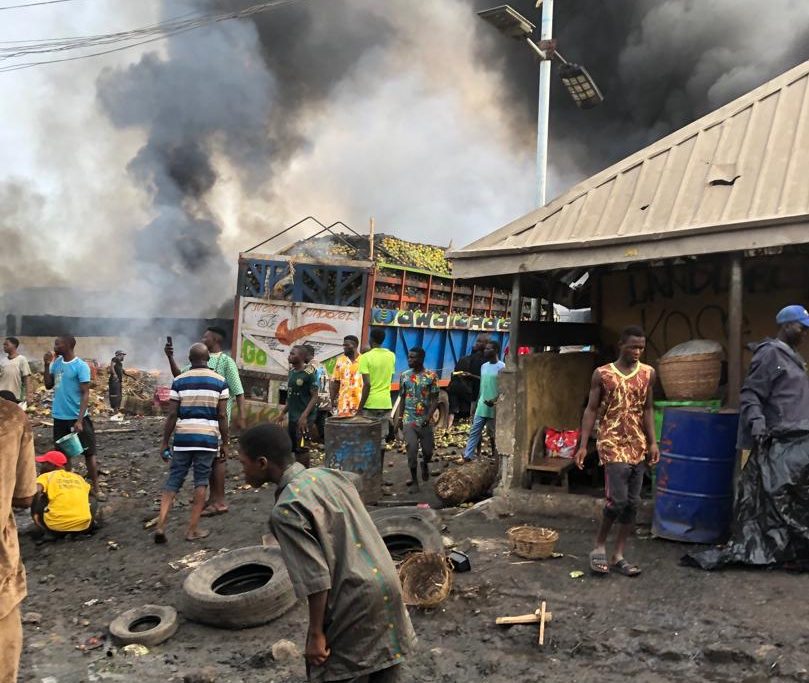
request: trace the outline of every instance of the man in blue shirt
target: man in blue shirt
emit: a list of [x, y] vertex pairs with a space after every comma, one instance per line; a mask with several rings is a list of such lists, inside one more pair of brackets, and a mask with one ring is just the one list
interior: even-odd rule
[[[73, 432], [77, 433], [84, 451], [87, 472], [91, 482], [93, 494], [97, 499], [102, 501], [106, 499], [99, 489], [96, 456], [96, 442], [93, 424], [89, 416], [88, 406], [91, 375], [89, 365], [75, 355], [76, 339], [68, 334], [55, 338], [53, 353], [47, 352], [44, 357], [44, 381], [47, 389], [54, 389], [52, 408], [54, 442]], [[65, 470], [72, 471], [72, 463], [69, 457]]]
[[464, 460], [469, 461], [474, 459], [485, 428], [488, 432], [493, 442], [495, 430], [495, 404], [499, 396], [498, 377], [505, 365], [499, 358], [499, 344], [493, 340], [488, 340], [484, 349], [484, 358], [487, 362], [482, 365], [480, 371], [480, 393], [475, 414], [464, 453]]

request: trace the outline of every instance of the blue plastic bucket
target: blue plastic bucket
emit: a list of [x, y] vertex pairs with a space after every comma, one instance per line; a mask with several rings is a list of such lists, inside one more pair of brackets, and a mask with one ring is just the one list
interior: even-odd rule
[[55, 441], [55, 445], [68, 457], [75, 457], [81, 455], [85, 450], [81, 443], [78, 434], [73, 432]]

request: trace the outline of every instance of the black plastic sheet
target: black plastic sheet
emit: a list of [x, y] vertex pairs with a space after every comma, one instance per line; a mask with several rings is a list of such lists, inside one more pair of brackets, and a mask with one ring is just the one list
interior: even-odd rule
[[731, 539], [726, 545], [688, 554], [682, 558], [683, 563], [709, 570], [732, 564], [759, 566], [775, 566], [783, 564], [794, 564], [801, 568], [809, 568], [809, 432], [777, 436], [761, 449], [754, 448], [746, 465], [742, 471], [736, 497]]

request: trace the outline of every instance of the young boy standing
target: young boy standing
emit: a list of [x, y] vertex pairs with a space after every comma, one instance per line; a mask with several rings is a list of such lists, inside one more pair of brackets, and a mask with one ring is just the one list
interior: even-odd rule
[[277, 420], [283, 422], [285, 415], [288, 419], [288, 430], [292, 445], [293, 451], [298, 461], [306, 467], [310, 467], [310, 456], [303, 444], [304, 438], [309, 435], [311, 427], [315, 425], [317, 413], [318, 387], [315, 368], [305, 362], [309, 353], [302, 345], [292, 346], [288, 358], [290, 366], [287, 385], [287, 400]]
[[[639, 362], [647, 344], [645, 334], [639, 326], [629, 326], [622, 332], [619, 342], [619, 357], [615, 362], [597, 368], [593, 373], [588, 403], [582, 421], [580, 447], [575, 456], [576, 465], [582, 470], [587, 452], [587, 445], [597, 417], [599, 421], [597, 448], [600, 462], [605, 468], [606, 503], [595, 546], [590, 555], [590, 568], [596, 574], [608, 574], [611, 566], [616, 571], [626, 576], [637, 576], [642, 571], [624, 558], [625, 545], [633, 529], [648, 456], [650, 466], [656, 465], [659, 459], [659, 450], [656, 440], [653, 411], [653, 387], [655, 379], [654, 368]], [[606, 542], [610, 531], [616, 520], [619, 525], [615, 549], [611, 561], [607, 563]]]

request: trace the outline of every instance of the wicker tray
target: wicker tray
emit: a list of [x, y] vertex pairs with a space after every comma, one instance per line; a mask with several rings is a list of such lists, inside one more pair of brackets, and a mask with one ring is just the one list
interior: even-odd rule
[[706, 400], [715, 398], [718, 391], [721, 372], [721, 357], [717, 354], [697, 354], [663, 359], [659, 362], [659, 372], [661, 381], [668, 400]]
[[453, 573], [450, 564], [442, 553], [422, 553], [411, 554], [399, 567], [399, 576], [402, 586], [402, 593], [405, 604], [426, 608], [435, 608], [449, 596], [453, 581]]
[[559, 537], [558, 532], [552, 529], [527, 525], [511, 527], [507, 532], [507, 537], [511, 543], [514, 553], [527, 559], [545, 559], [551, 557]]

